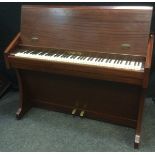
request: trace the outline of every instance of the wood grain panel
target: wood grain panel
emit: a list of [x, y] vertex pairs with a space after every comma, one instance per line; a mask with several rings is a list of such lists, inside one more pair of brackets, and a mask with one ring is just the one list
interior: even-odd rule
[[137, 116], [138, 106], [137, 101], [138, 103], [139, 97], [140, 87], [127, 84], [124, 84], [113, 82], [94, 80], [87, 78], [80, 78], [46, 73], [31, 71], [22, 70], [22, 77], [25, 82], [24, 85], [24, 89], [28, 91], [32, 102], [36, 104], [41, 104], [45, 108], [47, 104], [50, 107], [60, 107], [58, 111], [62, 108], [67, 108], [70, 115], [72, 110], [76, 104], [79, 111], [83, 110], [83, 107], [86, 103], [87, 107], [85, 108], [86, 112], [85, 116], [90, 115], [95, 117], [93, 118], [98, 118], [98, 116], [102, 116], [99, 118], [107, 119], [109, 120], [112, 116], [114, 121], [119, 124], [121, 122], [117, 119], [120, 118], [122, 121], [124, 118], [124, 123], [122, 122], [121, 124], [127, 125], [132, 120], [136, 121]]
[[[152, 11], [151, 9], [147, 9], [143, 10], [139, 9], [113, 9], [110, 7], [89, 6], [85, 7], [80, 6], [74, 7], [52, 7], [54, 6], [45, 7], [26, 6], [22, 8], [21, 36], [23, 44], [26, 45], [38, 46], [68, 49], [76, 50], [93, 51], [113, 53], [120, 53], [131, 54], [146, 55], [147, 44], [150, 28], [151, 15]], [[128, 44], [131, 46], [128, 48], [123, 48], [121, 44]], [[33, 37], [38, 38], [38, 40], [32, 40]]]

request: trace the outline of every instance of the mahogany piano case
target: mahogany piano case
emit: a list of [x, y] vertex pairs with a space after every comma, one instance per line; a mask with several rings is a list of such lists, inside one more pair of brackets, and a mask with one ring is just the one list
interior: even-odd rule
[[110, 122], [134, 128], [135, 130], [135, 138], [134, 143], [135, 149], [139, 146], [141, 134], [141, 127], [145, 93], [147, 88], [152, 55], [153, 41], [153, 34], [150, 33], [150, 28], [152, 12], [152, 7], [138, 6], [134, 7], [118, 6], [60, 6], [52, 5], [44, 6], [40, 5], [36, 6], [26, 5], [22, 7], [21, 30], [13, 40], [5, 51], [6, 64], [8, 68], [14, 68], [16, 71], [20, 88], [20, 105], [15, 117], [19, 119], [32, 107], [41, 107], [82, 117], [86, 117]]

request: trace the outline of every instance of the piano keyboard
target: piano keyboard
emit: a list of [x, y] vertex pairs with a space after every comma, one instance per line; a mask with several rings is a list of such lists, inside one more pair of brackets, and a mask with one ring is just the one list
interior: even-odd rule
[[41, 59], [56, 62], [61, 62], [77, 64], [90, 65], [102, 67], [106, 67], [122, 69], [133, 70], [139, 71], [144, 70], [144, 62], [143, 62], [139, 60], [135, 60], [134, 58], [130, 57], [127, 60], [126, 55], [124, 59], [122, 58], [119, 59], [117, 58], [107, 56], [103, 57], [99, 57], [85, 56], [78, 55], [65, 53], [56, 52], [54, 53], [49, 52], [35, 51], [26, 50], [24, 51], [19, 51], [14, 54], [15, 55], [13, 56], [26, 58]]

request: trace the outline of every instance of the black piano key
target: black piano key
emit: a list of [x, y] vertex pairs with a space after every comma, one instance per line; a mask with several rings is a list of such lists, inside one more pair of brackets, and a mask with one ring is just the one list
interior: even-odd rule
[[111, 63], [112, 59], [111, 60], [110, 58], [109, 63]]
[[64, 57], [64, 54], [62, 54], [61, 57]]
[[115, 58], [114, 63], [116, 63], [117, 59], [116, 60]]
[[109, 58], [107, 58], [106, 63], [109, 61]]
[[97, 62], [99, 62], [101, 58], [98, 58]]
[[27, 54], [32, 54], [33, 52], [34, 51], [31, 51], [27, 52]]
[[78, 55], [74, 55], [73, 59], [75, 59], [77, 56]]
[[84, 56], [83, 59], [84, 60], [88, 57]]
[[38, 55], [41, 53], [39, 50]]
[[88, 57], [87, 61], [91, 60], [90, 59], [90, 57]]
[[49, 53], [49, 56], [52, 56], [56, 54], [57, 53]]
[[100, 62], [102, 58], [99, 58], [98, 62]]
[[80, 60], [84, 59], [83, 58], [83, 56], [81, 56]]
[[71, 59], [74, 58], [74, 55], [71, 55], [70, 57]]
[[140, 68], [144, 68], [145, 65], [142, 61], [142, 67]]
[[77, 58], [80, 59], [82, 57], [80, 56]]
[[118, 60], [118, 59], [116, 59], [115, 62], [116, 65]]
[[33, 51], [29, 51], [24, 54], [31, 54], [32, 52]]
[[75, 59], [79, 56], [76, 56], [72, 59]]
[[128, 63], [128, 61], [126, 59], [125, 65], [129, 64]]
[[65, 57], [65, 54], [62, 54], [61, 56], [62, 58]]
[[65, 54], [65, 58], [69, 57], [68, 54]]
[[68, 55], [67, 56], [65, 53], [64, 58], [67, 58]]
[[66, 57], [72, 56], [71, 55], [67, 53], [66, 54], [65, 53]]
[[101, 58], [101, 62], [103, 62], [104, 58]]
[[25, 54], [29, 53], [29, 51], [24, 51], [21, 53]]
[[32, 54], [34, 54], [35, 55], [39, 53], [36, 51], [32, 51], [31, 55]]
[[98, 58], [95, 58], [95, 60], [96, 62]]
[[49, 53], [45, 53], [44, 56], [47, 56], [48, 54]]
[[42, 52], [38, 55], [44, 55], [46, 53]]
[[64, 57], [62, 58], [65, 58], [69, 55], [66, 54], [62, 54], [64, 55], [60, 54]]
[[86, 58], [86, 56], [84, 56], [83, 59], [84, 61]]
[[100, 62], [102, 62], [103, 58], [102, 59], [101, 57]]
[[96, 60], [96, 56], [95, 59], [93, 56], [92, 58], [91, 56], [90, 61], [95, 60]]
[[72, 59], [74, 58], [74, 55], [73, 55], [69, 58]]
[[106, 61], [107, 64], [109, 61], [109, 57]]
[[119, 61], [118, 59], [116, 63], [119, 64], [120, 59]]
[[66, 55], [61, 54], [57, 57], [63, 58], [66, 58]]
[[95, 57], [91, 57], [90, 61], [92, 61], [94, 58]]
[[79, 56], [78, 58], [80, 61], [81, 57], [81, 56]]
[[52, 56], [56, 53], [48, 53], [47, 56]]
[[82, 55], [81, 60], [83, 60], [84, 56], [83, 57]]
[[129, 61], [129, 65], [131, 65], [131, 61]]
[[58, 53], [54, 55], [54, 57], [58, 57], [59, 55], [59, 53]]

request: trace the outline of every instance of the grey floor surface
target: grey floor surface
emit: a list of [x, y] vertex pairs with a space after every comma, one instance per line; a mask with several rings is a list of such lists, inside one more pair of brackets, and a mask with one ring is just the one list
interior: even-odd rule
[[43, 151], [47, 152], [52, 151], [101, 151], [149, 151], [155, 151], [155, 105], [150, 99], [146, 99], [144, 115], [143, 119], [142, 140], [141, 145], [139, 150], [133, 150], [134, 130], [129, 128], [98, 121], [87, 119], [81, 119], [77, 117], [73, 118], [71, 115], [39, 109], [33, 108], [28, 112], [22, 120], [16, 120], [15, 115], [19, 102], [19, 92], [8, 92], [0, 101], [0, 151]]

